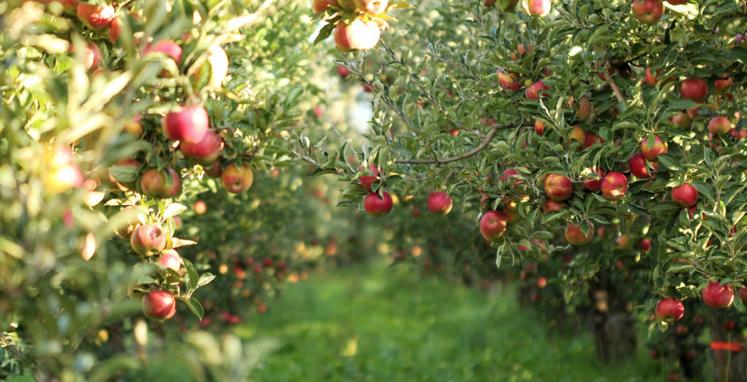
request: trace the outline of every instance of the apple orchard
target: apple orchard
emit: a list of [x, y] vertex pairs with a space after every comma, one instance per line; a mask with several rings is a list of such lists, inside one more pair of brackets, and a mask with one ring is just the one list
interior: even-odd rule
[[[742, 0], [633, 0], [629, 1], [491, 0], [407, 2], [403, 0], [152, 1], [0, 0], [3, 105], [0, 114], [0, 378], [29, 375], [36, 380], [147, 380], [152, 359], [178, 351], [214, 380], [246, 379], [249, 351], [230, 330], [266, 312], [287, 282], [298, 282], [321, 268], [345, 273], [345, 262], [360, 262], [377, 251], [359, 235], [368, 226], [380, 227], [392, 263], [421, 270], [421, 278], [447, 272], [466, 286], [512, 280], [521, 306], [542, 316], [549, 330], [590, 331], [599, 363], [618, 363], [645, 345], [668, 380], [747, 380], [743, 330], [747, 328], [747, 195], [747, 4]], [[361, 92], [372, 109], [366, 132], [360, 135], [346, 122]]]

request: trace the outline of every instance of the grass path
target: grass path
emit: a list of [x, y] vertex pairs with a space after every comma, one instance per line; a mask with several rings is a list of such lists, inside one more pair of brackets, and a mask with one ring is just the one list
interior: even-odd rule
[[404, 269], [387, 269], [382, 266], [368, 266], [314, 275], [306, 282], [289, 286], [282, 298], [274, 303], [269, 312], [237, 330], [244, 338], [275, 337], [280, 341], [280, 349], [268, 355], [252, 376], [255, 381], [279, 382], [284, 381], [381, 381], [386, 382], [455, 381], [639, 381], [662, 380], [642, 350], [633, 361], [613, 366], [600, 365], [594, 360], [591, 339], [588, 335], [547, 337], [544, 327], [532, 314], [518, 310], [512, 290], [499, 290], [489, 295], [454, 285], [444, 280], [420, 278]]

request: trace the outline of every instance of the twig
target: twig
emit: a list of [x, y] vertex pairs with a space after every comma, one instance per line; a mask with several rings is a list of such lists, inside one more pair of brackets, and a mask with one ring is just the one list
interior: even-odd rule
[[496, 124], [491, 130], [483, 139], [478, 146], [468, 151], [456, 156], [443, 159], [414, 159], [398, 160], [394, 163], [401, 164], [432, 164], [439, 165], [459, 161], [471, 157], [475, 155], [487, 147], [494, 138], [498, 131], [502, 126]]
[[[620, 103], [624, 105], [625, 103], [625, 99], [620, 89], [617, 84], [616, 84], [612, 78], [612, 76], [609, 72], [605, 74], [605, 78], [607, 82], [612, 89], [612, 90], [618, 101]], [[606, 67], [609, 68], [610, 66], [609, 62], [607, 62]]]

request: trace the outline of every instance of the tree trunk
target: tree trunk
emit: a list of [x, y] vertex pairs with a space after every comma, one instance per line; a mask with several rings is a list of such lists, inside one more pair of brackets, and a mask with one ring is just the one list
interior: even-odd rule
[[713, 359], [713, 367], [716, 381], [725, 382], [743, 382], [747, 381], [747, 349], [743, 349], [744, 345], [744, 338], [741, 333], [741, 328], [735, 326], [734, 321], [731, 321], [731, 327], [725, 323], [722, 315], [712, 315], [710, 321], [711, 343], [711, 352]]
[[611, 299], [607, 290], [593, 288], [590, 292], [593, 308], [591, 320], [592, 324], [596, 355], [599, 360], [606, 363], [627, 358], [635, 354], [637, 343], [637, 334], [635, 328], [635, 320], [629, 309], [619, 302]]

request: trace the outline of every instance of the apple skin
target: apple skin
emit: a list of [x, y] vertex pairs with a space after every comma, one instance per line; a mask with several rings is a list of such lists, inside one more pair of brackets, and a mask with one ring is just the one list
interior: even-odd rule
[[178, 173], [173, 169], [169, 168], [161, 172], [159, 169], [149, 169], [143, 172], [140, 179], [140, 189], [142, 193], [148, 196], [156, 198], [166, 198], [178, 196], [181, 191], [181, 179]]
[[702, 291], [702, 298], [704, 303], [709, 306], [717, 309], [730, 307], [734, 299], [734, 292], [732, 287], [728, 284], [724, 285], [716, 281], [710, 281]]
[[498, 80], [500, 85], [503, 89], [509, 90], [513, 92], [520, 90], [521, 84], [518, 79], [518, 75], [511, 73], [501, 71], [497, 71]]
[[640, 146], [641, 154], [648, 160], [654, 161], [659, 155], [667, 154], [668, 150], [668, 146], [666, 142], [662, 140], [659, 136], [654, 136], [653, 139], [649, 138], [645, 138], [640, 142]]
[[658, 301], [656, 305], [655, 312], [656, 318], [661, 320], [665, 320], [669, 319], [675, 321], [681, 320], [684, 316], [685, 310], [684, 304], [678, 299], [674, 298], [663, 298]]
[[164, 320], [170, 319], [175, 315], [176, 309], [176, 300], [172, 294], [166, 291], [156, 290], [148, 293], [143, 296], [142, 303], [143, 312], [145, 316], [151, 319]]
[[638, 246], [641, 250], [642, 252], [647, 253], [651, 250], [652, 246], [653, 246], [652, 239], [648, 238], [643, 238], [638, 242]]
[[164, 198], [172, 198], [178, 196], [181, 192], [181, 188], [182, 184], [180, 175], [176, 170], [172, 168], [167, 168], [165, 176], [166, 180], [162, 194]]
[[732, 86], [734, 80], [730, 77], [727, 78], [724, 78], [718, 79], [714, 81], [714, 87], [716, 91], [717, 92], [721, 92], [728, 88]]
[[611, 201], [616, 201], [624, 198], [628, 188], [628, 182], [626, 177], [623, 173], [617, 172], [611, 172], [606, 174], [601, 183], [601, 191], [604, 198]]
[[686, 208], [693, 207], [697, 202], [699, 194], [696, 188], [689, 184], [683, 184], [672, 189], [671, 194], [673, 200], [678, 206]]
[[691, 128], [692, 120], [689, 115], [685, 112], [680, 112], [675, 114], [671, 118], [671, 123], [678, 128], [687, 129]]
[[44, 152], [44, 160], [46, 170], [42, 178], [45, 193], [53, 195], [62, 193], [73, 188], [82, 187], [84, 182], [84, 176], [74, 158], [72, 150], [67, 146], [61, 145], [46, 148]]
[[350, 70], [346, 67], [344, 65], [338, 64], [337, 67], [337, 71], [340, 77], [344, 79], [348, 77], [350, 74]]
[[132, 249], [138, 254], [142, 256], [152, 256], [160, 252], [165, 248], [167, 239], [166, 234], [159, 226], [152, 224], [143, 224], [136, 228], [131, 235], [130, 242]]
[[390, 0], [355, 0], [357, 10], [360, 12], [363, 12], [375, 15], [384, 13], [388, 6]]
[[249, 166], [243, 165], [229, 164], [222, 170], [221, 179], [223, 185], [227, 191], [235, 194], [247, 191], [252, 186], [254, 178], [253, 172]]
[[160, 256], [158, 259], [158, 264], [163, 267], [178, 272], [183, 265], [183, 261], [181, 257], [178, 252], [173, 249], [167, 249], [162, 251]]
[[549, 94], [544, 90], [548, 90], [551, 88], [545, 84], [542, 80], [540, 80], [527, 87], [525, 94], [526, 98], [530, 100], [537, 100], [541, 97], [547, 96]]
[[367, 50], [375, 47], [379, 40], [381, 32], [378, 24], [372, 21], [364, 22], [359, 19], [355, 19], [352, 23], [348, 24], [342, 22], [338, 24], [334, 31], [334, 39], [338, 50], [345, 52], [356, 50]]
[[551, 10], [551, 0], [526, 0], [523, 4], [525, 10], [530, 16], [543, 17], [548, 14]]
[[534, 130], [537, 135], [544, 135], [545, 130], [545, 126], [546, 127], [544, 122], [540, 120], [535, 120], [534, 126]]
[[631, 8], [634, 15], [640, 22], [650, 25], [656, 24], [662, 16], [664, 12], [664, 6], [662, 0], [633, 0]]
[[146, 46], [143, 52], [143, 55], [147, 55], [153, 53], [160, 53], [164, 54], [172, 59], [177, 65], [181, 64], [182, 56], [182, 48], [175, 42], [171, 40], [161, 40], [157, 42]]
[[108, 38], [111, 44], [116, 44], [121, 34], [121, 28], [120, 23], [121, 23], [120, 19], [115, 17], [112, 21], [109, 26], [108, 33]]
[[744, 302], [747, 302], [747, 287], [743, 287], [738, 290], [739, 295], [740, 299]]
[[382, 196], [376, 193], [371, 193], [367, 195], [364, 199], [364, 208], [367, 213], [375, 216], [379, 216], [387, 214], [392, 210], [393, 206], [393, 200], [391, 196], [388, 192], [383, 192]]
[[544, 182], [544, 191], [548, 198], [556, 202], [560, 202], [569, 199], [573, 193], [573, 184], [570, 179], [562, 175], [553, 173], [547, 175]]
[[551, 200], [547, 199], [543, 204], [543, 213], [547, 214], [548, 213], [561, 211], [563, 209], [567, 206], [565, 203], [558, 202]]
[[595, 168], [597, 169], [592, 169], [592, 178], [588, 179], [584, 181], [584, 187], [588, 190], [593, 192], [600, 191], [601, 187], [602, 180], [605, 176], [605, 172], [599, 168]]
[[523, 183], [523, 181], [520, 177], [521, 175], [518, 170], [514, 169], [504, 169], [502, 175], [498, 179], [502, 182], [508, 182], [513, 179], [513, 185], [518, 185]]
[[[645, 158], [642, 154], [636, 154], [631, 157], [628, 163], [631, 173], [635, 176], [639, 178], [647, 178], [651, 176], [651, 174], [647, 166], [647, 162]], [[656, 165], [654, 161], [651, 167], [655, 169]]]
[[594, 229], [593, 225], [589, 222], [589, 229], [585, 234], [582, 229], [582, 228], [577, 225], [570, 223], [568, 223], [564, 232], [564, 237], [567, 242], [573, 245], [583, 245], [589, 243], [593, 239], [594, 235]]
[[657, 82], [657, 78], [655, 74], [652, 71], [650, 67], [646, 67], [645, 72], [644, 81], [647, 85], [652, 86], [656, 86]]
[[575, 143], [578, 150], [582, 149], [586, 140], [586, 132], [579, 126], [574, 126], [568, 134], [567, 141], [568, 145], [571, 146]]
[[698, 101], [702, 100], [706, 98], [708, 93], [708, 86], [705, 80], [697, 78], [690, 78], [681, 82], [680, 87], [680, 95], [681, 97], [693, 100]]
[[507, 217], [502, 211], [491, 211], [486, 212], [481, 218], [479, 224], [480, 233], [486, 241], [491, 242], [503, 235], [507, 228]]
[[709, 132], [713, 134], [726, 134], [730, 132], [732, 127], [731, 123], [727, 117], [723, 116], [715, 116], [710, 119], [707, 127]]
[[319, 14], [325, 12], [329, 7], [333, 5], [337, 6], [338, 5], [336, 0], [314, 0], [312, 5], [312, 9], [315, 14]]
[[373, 184], [378, 180], [377, 176], [368, 175], [364, 175], [359, 177], [359, 184], [366, 190], [370, 192], [371, 192]]
[[203, 140], [209, 129], [209, 118], [206, 109], [200, 105], [189, 105], [170, 112], [165, 115], [163, 119], [163, 128], [168, 138], [173, 140], [177, 140], [189, 143], [198, 143]]
[[82, 22], [91, 29], [98, 30], [106, 28], [112, 23], [116, 16], [116, 11], [112, 6], [108, 5], [101, 6], [94, 4], [79, 2], [76, 8], [76, 13], [81, 22]]
[[451, 210], [453, 206], [453, 200], [447, 193], [443, 192], [431, 192], [428, 197], [427, 202], [428, 208], [432, 213], [444, 215], [448, 214]]
[[224, 146], [224, 142], [220, 135], [212, 130], [208, 130], [203, 139], [197, 143], [182, 142], [180, 145], [180, 149], [185, 157], [197, 160], [201, 163], [208, 164], [214, 162], [221, 154]]

